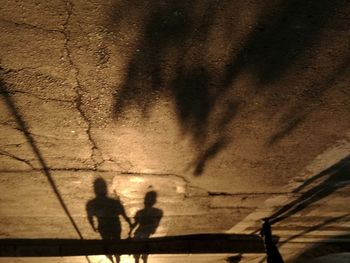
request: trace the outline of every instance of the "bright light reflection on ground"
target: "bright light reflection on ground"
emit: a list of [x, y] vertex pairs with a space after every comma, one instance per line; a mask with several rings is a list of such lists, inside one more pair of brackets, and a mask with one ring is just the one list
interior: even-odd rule
[[[104, 255], [100, 255], [98, 256], [90, 256], [89, 259], [91, 262], [92, 263], [111, 263], [110, 259], [109, 259]], [[135, 261], [133, 256], [131, 255], [123, 255], [119, 258], [121, 259], [120, 263], [134, 263]], [[115, 258], [114, 259], [115, 261]]]

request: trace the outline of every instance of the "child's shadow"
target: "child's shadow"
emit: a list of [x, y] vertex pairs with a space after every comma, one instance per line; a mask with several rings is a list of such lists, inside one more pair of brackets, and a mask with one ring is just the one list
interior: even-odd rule
[[[133, 228], [136, 228], [133, 237], [136, 240], [148, 239], [152, 234], [154, 234], [158, 226], [163, 215], [163, 210], [153, 207], [157, 200], [157, 193], [154, 191], [150, 191], [146, 193], [144, 201], [144, 208], [136, 212], [135, 219], [135, 223], [133, 224]], [[147, 263], [148, 254], [141, 254], [144, 263]], [[135, 263], [139, 262], [140, 257], [139, 253], [134, 255]]]

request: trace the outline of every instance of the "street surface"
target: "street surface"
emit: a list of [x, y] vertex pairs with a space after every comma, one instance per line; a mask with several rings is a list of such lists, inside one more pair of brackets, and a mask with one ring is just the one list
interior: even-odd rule
[[[107, 220], [105, 229], [116, 229], [116, 238], [128, 238], [130, 228], [122, 212], [135, 223], [138, 211], [154, 215], [146, 217], [159, 219], [145, 237], [170, 236], [200, 233], [258, 233], [262, 218], [274, 216], [273, 234], [278, 236], [281, 252], [287, 262], [301, 262], [333, 253], [349, 252], [350, 232], [350, 78], [350, 4], [347, 0], [325, 1], [225, 1], [50, 0], [0, 0], [0, 238], [53, 238], [92, 239], [107, 238], [95, 222], [109, 217], [105, 213], [119, 213], [120, 222], [112, 224]], [[147, 262], [226, 262], [231, 255], [150, 255]], [[0, 258], [0, 262], [88, 262], [84, 257], [68, 258]], [[263, 255], [242, 254], [240, 262], [263, 262]], [[98, 204], [90, 210], [96, 229], [89, 223], [87, 203], [95, 199]], [[91, 262], [111, 262], [106, 256], [89, 256]], [[157, 198], [147, 206], [144, 197], [152, 190]], [[94, 185], [98, 178], [106, 184], [106, 194]], [[121, 262], [135, 262], [132, 256], [121, 256]]]

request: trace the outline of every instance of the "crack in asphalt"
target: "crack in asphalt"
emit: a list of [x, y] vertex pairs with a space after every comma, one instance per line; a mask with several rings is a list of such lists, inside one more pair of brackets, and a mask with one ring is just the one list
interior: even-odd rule
[[8, 23], [9, 24], [13, 24], [18, 27], [21, 27], [29, 29], [33, 29], [47, 32], [51, 33], [55, 33], [64, 34], [62, 31], [62, 30], [55, 29], [51, 29], [43, 28], [39, 26], [34, 25], [23, 22], [16, 22], [11, 20], [3, 19], [5, 18], [0, 18], [0, 22]]
[[15, 90], [10, 90], [8, 93], [12, 94], [19, 93], [28, 95], [44, 101], [52, 101], [68, 103], [74, 103], [74, 100], [66, 100], [50, 98], [44, 98], [38, 95], [27, 91]]
[[287, 195], [292, 193], [290, 192], [244, 192], [246, 193], [241, 192], [237, 193], [223, 192], [213, 192], [209, 191], [208, 194], [211, 196], [248, 196], [246, 195], [252, 196], [253, 194], [253, 196], [276, 195]]
[[65, 39], [64, 47], [67, 53], [68, 61], [70, 65], [74, 72], [74, 76], [76, 84], [75, 83], [76, 99], [74, 100], [77, 110], [87, 125], [86, 133], [90, 142], [91, 148], [91, 153], [90, 157], [93, 163], [93, 171], [97, 171], [98, 167], [104, 162], [104, 158], [99, 158], [103, 161], [97, 161], [97, 155], [102, 156], [101, 152], [100, 152], [96, 143], [91, 134], [92, 125], [91, 121], [83, 109], [83, 104], [82, 100], [83, 94], [83, 87], [80, 81], [79, 76], [79, 68], [73, 60], [70, 48], [69, 49], [70, 35], [68, 25], [72, 15], [74, 6], [72, 2], [68, 0], [65, 2], [66, 6], [67, 16], [65, 21], [63, 25], [63, 32]]
[[258, 205], [250, 207], [251, 206], [242, 206], [238, 205], [234, 206], [226, 205], [228, 206], [220, 206], [208, 205], [208, 208], [212, 210], [231, 210], [229, 211], [235, 210], [235, 212], [241, 213], [243, 211], [251, 211], [256, 209], [257, 207], [258, 209]]
[[9, 143], [5, 144], [7, 143], [3, 144], [1, 145], [3, 146], [10, 147], [15, 146], [16, 147], [20, 147], [22, 145], [26, 144], [26, 142], [21, 142], [23, 143]]
[[19, 73], [23, 71], [34, 71], [40, 69], [39, 65], [38, 67], [25, 67], [17, 69], [10, 68], [6, 68], [1, 66], [1, 74], [5, 75], [11, 73]]
[[[227, 196], [231, 197], [238, 196], [270, 196], [277, 195], [275, 196], [282, 195], [291, 195], [292, 193], [287, 191], [283, 192], [244, 192], [246, 193], [240, 192], [241, 193], [220, 192], [210, 191], [204, 188], [196, 186], [191, 185], [191, 183], [185, 176], [177, 174], [167, 173], [148, 173], [126, 172], [119, 172], [122, 174], [144, 176], [150, 176], [148, 175], [157, 176], [171, 176], [176, 177], [184, 181], [187, 191], [190, 188], [196, 189], [204, 192], [209, 196]], [[191, 195], [185, 195], [185, 197], [194, 197]]]
[[13, 129], [17, 129], [14, 125], [16, 124], [12, 123], [11, 122], [9, 119], [8, 121], [0, 122], [1, 127], [2, 126], [6, 126], [5, 127]]
[[[17, 90], [14, 89], [12, 90], [1, 91], [0, 94], [8, 94], [12, 95], [16, 93], [19, 93], [29, 95], [41, 100], [52, 101], [65, 102], [72, 103], [75, 101], [71, 100], [65, 100], [50, 98], [44, 98], [38, 95], [27, 91]], [[19, 73], [22, 71], [29, 71], [36, 70], [40, 67], [35, 67], [29, 68], [31, 67], [26, 67], [18, 69], [9, 69], [1, 67], [2, 71], [1, 73], [2, 75], [6, 75], [12, 73], [18, 74]]]
[[18, 161], [23, 162], [29, 166], [33, 170], [37, 169], [30, 163], [30, 161], [24, 159], [16, 156], [4, 150], [0, 149], [0, 155], [2, 156], [6, 156]]
[[[28, 133], [34, 137], [39, 137], [47, 139], [61, 140], [65, 139], [64, 138], [56, 136], [51, 136], [39, 134], [38, 133], [28, 132]], [[5, 126], [14, 130], [16, 130], [22, 133], [26, 132], [26, 131], [18, 127], [15, 127], [7, 123], [0, 123], [0, 125]], [[26, 142], [21, 142], [23, 143], [9, 144], [4, 144], [8, 146], [9, 145], [19, 146], [20, 145], [26, 144]], [[8, 94], [10, 94], [9, 92]]]
[[[45, 101], [54, 101], [68, 103], [72, 103], [76, 102], [74, 100], [50, 98], [46, 97], [41, 97], [40, 95], [27, 91], [12, 89], [14, 90], [9, 90], [5, 92], [11, 94], [20, 93], [32, 96], [38, 99]], [[35, 71], [40, 69], [40, 67], [22, 67], [24, 68], [14, 69], [2, 68], [3, 70], [1, 74], [5, 76], [6, 75], [13, 73], [14, 74], [18, 74], [22, 72], [23, 71], [31, 71], [29, 72]], [[0, 92], [1, 95], [4, 92]]]

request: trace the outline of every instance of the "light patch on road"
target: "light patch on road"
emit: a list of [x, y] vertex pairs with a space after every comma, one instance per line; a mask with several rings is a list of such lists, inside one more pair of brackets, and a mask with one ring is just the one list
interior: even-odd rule
[[136, 183], [139, 183], [144, 182], [144, 179], [140, 177], [132, 177], [128, 180], [132, 183], [132, 182]]
[[177, 186], [176, 188], [176, 192], [182, 194], [184, 194], [186, 190], [185, 187], [181, 186]]

